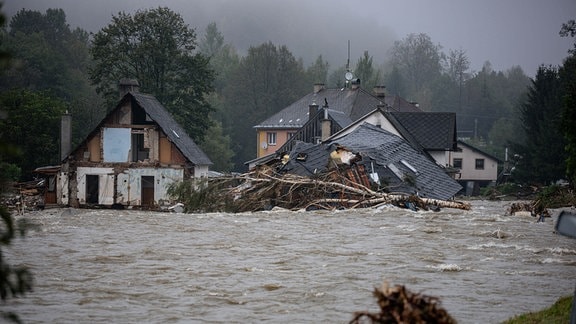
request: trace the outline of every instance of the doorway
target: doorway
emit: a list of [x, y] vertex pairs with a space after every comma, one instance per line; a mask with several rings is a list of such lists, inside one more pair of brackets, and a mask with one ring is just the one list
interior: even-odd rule
[[154, 176], [142, 176], [141, 179], [141, 189], [142, 187], [141, 196], [142, 206], [147, 206], [149, 207], [154, 206]]
[[86, 203], [89, 204], [98, 204], [99, 202], [99, 175], [86, 175]]

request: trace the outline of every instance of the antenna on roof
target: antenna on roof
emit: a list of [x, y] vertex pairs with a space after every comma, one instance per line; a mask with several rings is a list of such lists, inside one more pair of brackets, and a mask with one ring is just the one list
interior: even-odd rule
[[347, 60], [345, 77], [346, 81], [346, 86], [347, 88], [348, 84], [353, 78], [354, 77], [349, 67], [350, 61], [350, 40], [348, 40], [348, 56]]

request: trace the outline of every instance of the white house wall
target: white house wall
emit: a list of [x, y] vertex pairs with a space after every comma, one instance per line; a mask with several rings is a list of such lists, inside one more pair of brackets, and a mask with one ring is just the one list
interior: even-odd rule
[[61, 205], [68, 205], [69, 201], [69, 187], [68, 173], [66, 172], [59, 172], [57, 176], [57, 187], [56, 191], [57, 199], [57, 203]]
[[[76, 171], [76, 175], [77, 185], [76, 189], [77, 191], [77, 199], [80, 204], [86, 204], [86, 175], [98, 175], [100, 183], [99, 184], [99, 203], [112, 205], [113, 201], [113, 194], [114, 172], [113, 168], [87, 167], [78, 167]], [[106, 198], [109, 194], [110, 198]]]
[[209, 170], [209, 166], [207, 165], [198, 165], [194, 166], [194, 175], [193, 175], [195, 178], [206, 177], [208, 176]]
[[133, 205], [140, 205], [142, 193], [141, 180], [142, 176], [154, 176], [154, 200], [156, 205], [163, 205], [167, 203], [168, 199], [167, 191], [169, 186], [173, 183], [178, 181], [182, 181], [184, 176], [184, 169], [178, 169], [164, 168], [162, 169], [141, 168], [137, 169], [128, 169], [123, 173], [118, 175], [118, 191], [119, 197], [122, 197], [122, 202], [118, 201], [118, 203]]
[[449, 165], [449, 160], [448, 160], [450, 151], [427, 151], [430, 155], [438, 165], [444, 167]]
[[[458, 158], [462, 159], [462, 167], [459, 175], [456, 176], [456, 180], [494, 181], [497, 179], [498, 173], [498, 162], [494, 159], [471, 149], [467, 146], [458, 144], [460, 145], [457, 146], [463, 150], [460, 152], [452, 152], [452, 159], [456, 159]], [[484, 169], [475, 169], [475, 163], [476, 159], [484, 159]]]

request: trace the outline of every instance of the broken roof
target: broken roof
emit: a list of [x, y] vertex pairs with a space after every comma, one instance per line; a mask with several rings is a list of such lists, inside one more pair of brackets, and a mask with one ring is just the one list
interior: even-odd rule
[[[137, 92], [127, 92], [119, 102], [117, 106], [106, 115], [95, 129], [91, 131], [89, 135], [84, 139], [83, 143], [102, 127], [111, 114], [121, 107], [123, 102], [133, 99], [150, 117], [153, 121], [157, 123], [162, 130], [167, 136], [176, 146], [189, 161], [195, 165], [211, 165], [213, 164], [208, 157], [189, 136], [186, 132], [174, 119], [166, 109], [154, 96]], [[68, 154], [73, 154], [81, 145]]]
[[208, 157], [189, 136], [185, 130], [179, 125], [165, 108], [154, 96], [137, 92], [129, 92], [126, 96], [131, 95], [136, 101], [140, 107], [142, 107], [152, 120], [156, 122], [167, 136], [170, 139], [189, 161], [196, 165], [212, 165], [212, 161]]
[[291, 173], [308, 176], [327, 170], [331, 151], [337, 146], [342, 146], [350, 151], [362, 155], [362, 160], [357, 164], [364, 164], [368, 173], [373, 171], [378, 173], [380, 180], [384, 182], [390, 191], [412, 194], [417, 194], [422, 197], [445, 200], [452, 198], [462, 187], [456, 181], [446, 174], [442, 168], [430, 160], [427, 156], [417, 151], [406, 141], [400, 137], [378, 127], [368, 124], [363, 124], [350, 133], [330, 143], [319, 144], [315, 145], [307, 143], [299, 142], [291, 149], [289, 162], [284, 166], [283, 170]]

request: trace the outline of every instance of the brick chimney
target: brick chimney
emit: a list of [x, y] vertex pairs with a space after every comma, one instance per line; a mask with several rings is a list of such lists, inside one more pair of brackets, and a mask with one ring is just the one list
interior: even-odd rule
[[129, 92], [139, 92], [139, 86], [140, 88], [138, 81], [135, 79], [124, 78], [118, 81], [118, 89], [120, 97], [121, 98]]

